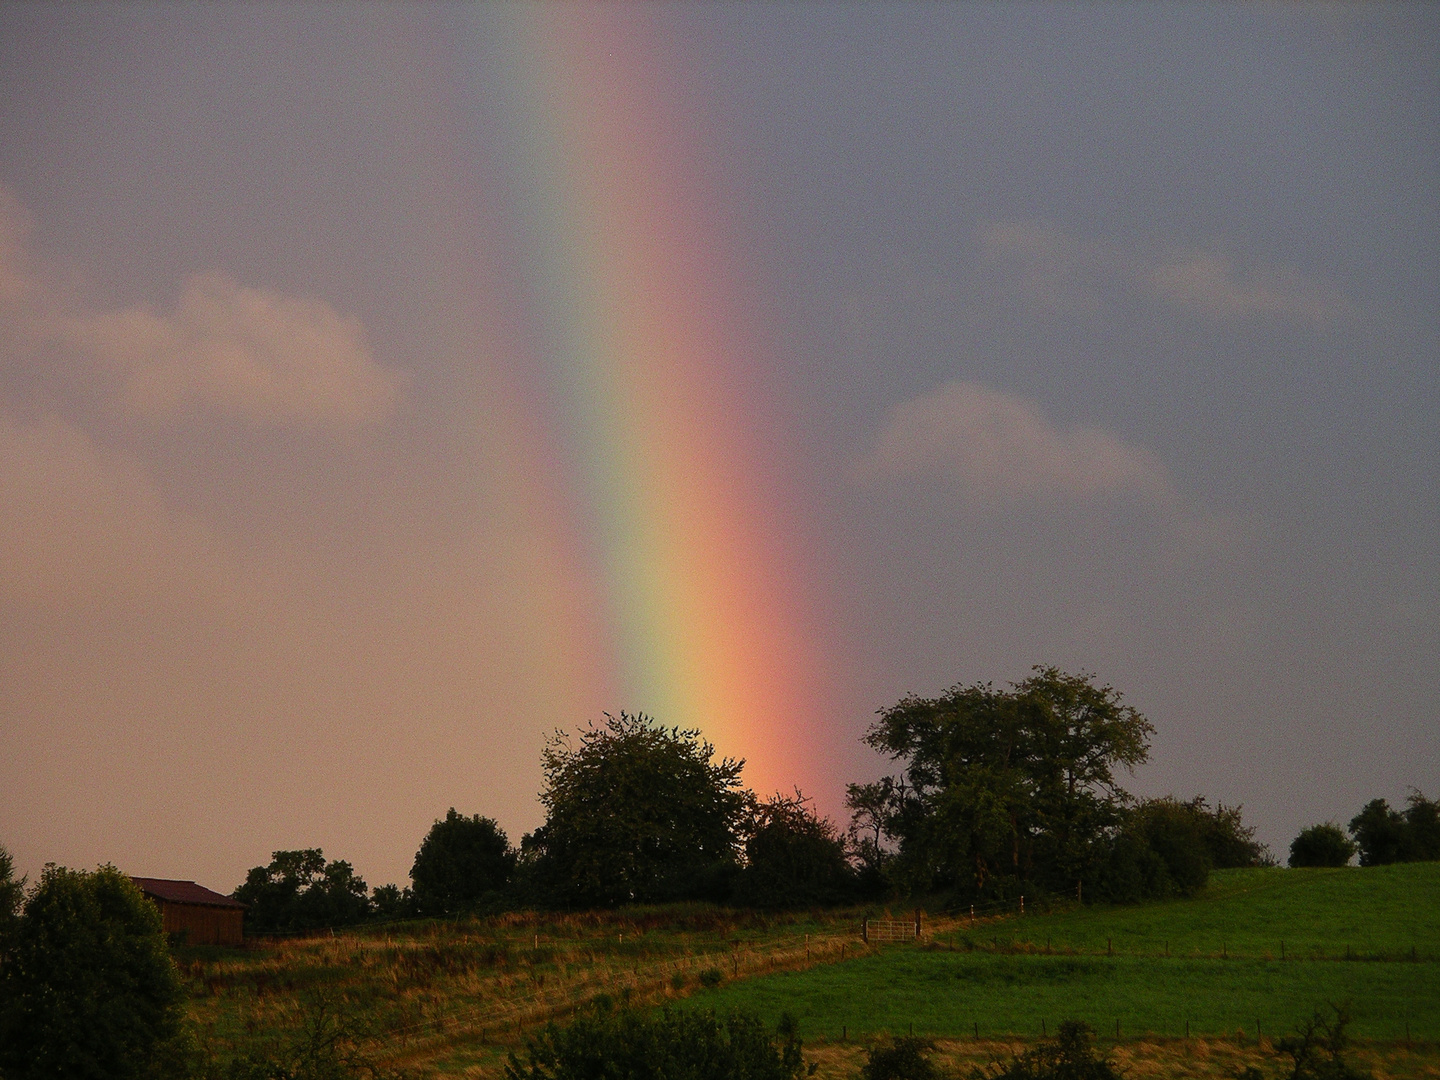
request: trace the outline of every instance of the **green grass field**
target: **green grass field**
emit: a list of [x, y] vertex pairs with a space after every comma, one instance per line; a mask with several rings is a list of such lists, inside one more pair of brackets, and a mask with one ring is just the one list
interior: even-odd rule
[[1359, 870], [1259, 870], [1218, 872], [1202, 897], [1137, 907], [1098, 907], [978, 922], [940, 923], [927, 944], [892, 946], [854, 961], [739, 981], [695, 995], [693, 1004], [725, 1010], [743, 1006], [773, 1020], [788, 1010], [809, 1039], [911, 1030], [936, 1037], [1015, 1035], [1035, 1037], [1074, 1016], [1113, 1036], [1117, 1020], [1122, 1036], [1195, 1034], [1224, 1035], [1240, 1032], [1283, 1035], [1318, 1005], [1349, 1001], [1358, 1038], [1440, 1040], [1440, 864], [1415, 864]]

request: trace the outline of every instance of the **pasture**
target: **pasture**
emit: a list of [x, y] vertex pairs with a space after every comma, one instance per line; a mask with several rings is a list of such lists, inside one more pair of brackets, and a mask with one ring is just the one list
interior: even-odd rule
[[227, 1055], [291, 1036], [318, 1007], [343, 1012], [385, 1059], [426, 1076], [493, 1076], [528, 1031], [604, 999], [620, 1004], [754, 1010], [773, 1024], [784, 1011], [796, 1016], [821, 1076], [854, 1077], [865, 1041], [910, 1031], [933, 1038], [956, 1068], [1000, 1057], [1074, 1016], [1089, 1022], [1136, 1075], [1224, 1076], [1263, 1059], [1271, 1043], [1324, 1003], [1349, 1002], [1361, 1059], [1383, 1076], [1440, 1076], [1440, 863], [1357, 869], [1218, 872], [1201, 897], [1134, 907], [1061, 907], [970, 919], [968, 912], [925, 916], [921, 942], [866, 946], [858, 937], [860, 911], [769, 916], [694, 906], [573, 914], [528, 913], [361, 928], [324, 937], [256, 942], [243, 951], [181, 953], [200, 1035]]

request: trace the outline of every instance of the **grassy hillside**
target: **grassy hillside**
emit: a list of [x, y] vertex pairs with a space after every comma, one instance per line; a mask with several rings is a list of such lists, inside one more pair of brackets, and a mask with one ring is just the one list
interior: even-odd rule
[[[919, 945], [866, 946], [857, 939], [859, 912], [767, 917], [697, 906], [568, 915], [523, 914], [359, 929], [320, 938], [253, 943], [242, 951], [185, 951], [180, 958], [201, 1036], [227, 1054], [290, 1039], [317, 1005], [352, 1015], [384, 1057], [428, 1076], [492, 1076], [523, 1033], [605, 996], [617, 1002], [754, 1009], [773, 1021], [785, 1010], [796, 1015], [825, 1076], [850, 1077], [858, 1070], [856, 1037], [910, 1029], [939, 1038], [957, 1063], [1002, 1054], [1015, 1038], [1034, 1039], [1066, 1017], [1081, 1017], [1112, 1039], [1116, 1025], [1137, 1071], [1201, 1076], [1230, 1074], [1254, 1048], [1257, 1020], [1263, 1037], [1282, 1035], [1318, 1004], [1349, 1000], [1361, 1039], [1422, 1040], [1418, 1051], [1395, 1045], [1366, 1053], [1390, 1055], [1389, 1076], [1425, 1075], [1437, 1059], [1440, 1024], [1440, 863], [1357, 870], [1224, 872], [1196, 899], [1136, 907], [1090, 908], [979, 920], [926, 916], [927, 938]], [[718, 989], [700, 989], [700, 975], [725, 978]], [[1195, 1039], [1180, 1045], [1187, 1021]]]
[[1440, 1040], [1440, 864], [1415, 864], [1359, 870], [1257, 870], [1220, 872], [1202, 897], [1137, 907], [1100, 907], [982, 921], [940, 922], [927, 944], [892, 947], [849, 964], [734, 983], [698, 996], [695, 1003], [720, 1008], [747, 1007], [773, 1018], [789, 1010], [809, 1037], [909, 1029], [936, 1036], [1017, 1034], [1033, 1038], [1069, 1016], [1085, 1019], [1103, 1033], [1170, 1035], [1248, 1033], [1283, 1034], [1312, 1009], [1327, 1002], [1351, 1002], [1355, 1035], [1363, 1038]]

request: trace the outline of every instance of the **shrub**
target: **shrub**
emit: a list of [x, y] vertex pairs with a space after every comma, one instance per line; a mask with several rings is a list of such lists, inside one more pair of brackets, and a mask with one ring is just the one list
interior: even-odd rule
[[982, 1080], [1120, 1080], [1120, 1075], [1108, 1059], [1097, 1055], [1093, 1042], [1093, 1030], [1082, 1021], [1068, 1020], [1061, 1023], [1055, 1039], [1044, 1043], [1011, 1060], [1008, 1065], [996, 1065], [987, 1070], [976, 1070], [975, 1075]]
[[724, 976], [720, 969], [716, 967], [711, 967], [703, 970], [699, 973], [698, 978], [701, 985], [707, 988], [713, 988], [719, 985], [723, 980]]
[[1347, 864], [1356, 851], [1356, 846], [1334, 822], [1309, 826], [1293, 840], [1290, 848], [1289, 863], [1290, 867], [1339, 867]]
[[1289, 1080], [1370, 1080], [1370, 1074], [1357, 1071], [1344, 1058], [1349, 1041], [1345, 1029], [1350, 1020], [1348, 1010], [1342, 1006], [1332, 1006], [1329, 1013], [1317, 1009], [1311, 1018], [1302, 1024], [1295, 1035], [1281, 1039], [1276, 1048], [1290, 1055], [1295, 1066]]
[[616, 1013], [596, 1012], [580, 1018], [564, 1030], [551, 1023], [534, 1039], [527, 1040], [524, 1062], [512, 1053], [504, 1071], [507, 1080], [651, 1080], [656, 1077], [681, 1080], [795, 1080], [802, 1075], [801, 1045], [792, 1020], [784, 1017], [774, 1037], [757, 1017], [737, 1012], [722, 1022], [713, 1012], [665, 1011], [655, 1016], [629, 1011]]
[[0, 981], [0, 1075], [17, 1080], [44, 1077], [105, 1078], [119, 1080], [152, 1076], [170, 1059], [172, 1045], [183, 1037], [183, 987], [167, 948], [158, 909], [146, 899], [131, 880], [109, 865], [91, 873], [48, 865], [11, 932]]
[[929, 1057], [934, 1045], [927, 1040], [913, 1036], [897, 1038], [890, 1042], [873, 1047], [867, 1051], [867, 1061], [861, 1072], [862, 1080], [939, 1080], [941, 1073]]

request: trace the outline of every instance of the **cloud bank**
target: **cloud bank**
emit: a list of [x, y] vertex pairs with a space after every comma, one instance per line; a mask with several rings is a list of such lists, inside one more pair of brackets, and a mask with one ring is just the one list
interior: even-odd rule
[[957, 484], [972, 500], [988, 504], [1040, 499], [1081, 501], [1106, 496], [1136, 494], [1161, 503], [1173, 499], [1172, 487], [1163, 466], [1150, 452], [1127, 444], [1111, 432], [1085, 425], [1066, 429], [1053, 424], [1033, 401], [971, 382], [951, 380], [928, 393], [890, 408], [871, 451], [856, 465], [855, 478], [867, 485], [912, 478], [937, 478]]
[[198, 412], [222, 413], [256, 424], [349, 431], [385, 422], [399, 402], [402, 375], [374, 360], [362, 325], [321, 300], [243, 286], [220, 273], [190, 276], [173, 311], [157, 311], [147, 306], [107, 308], [87, 304], [32, 271], [26, 241], [32, 220], [11, 193], [0, 187], [0, 316], [4, 338], [15, 348], [52, 342], [75, 352], [71, 359], [93, 365], [116, 381], [115, 403], [130, 413], [152, 419], [180, 418]]

